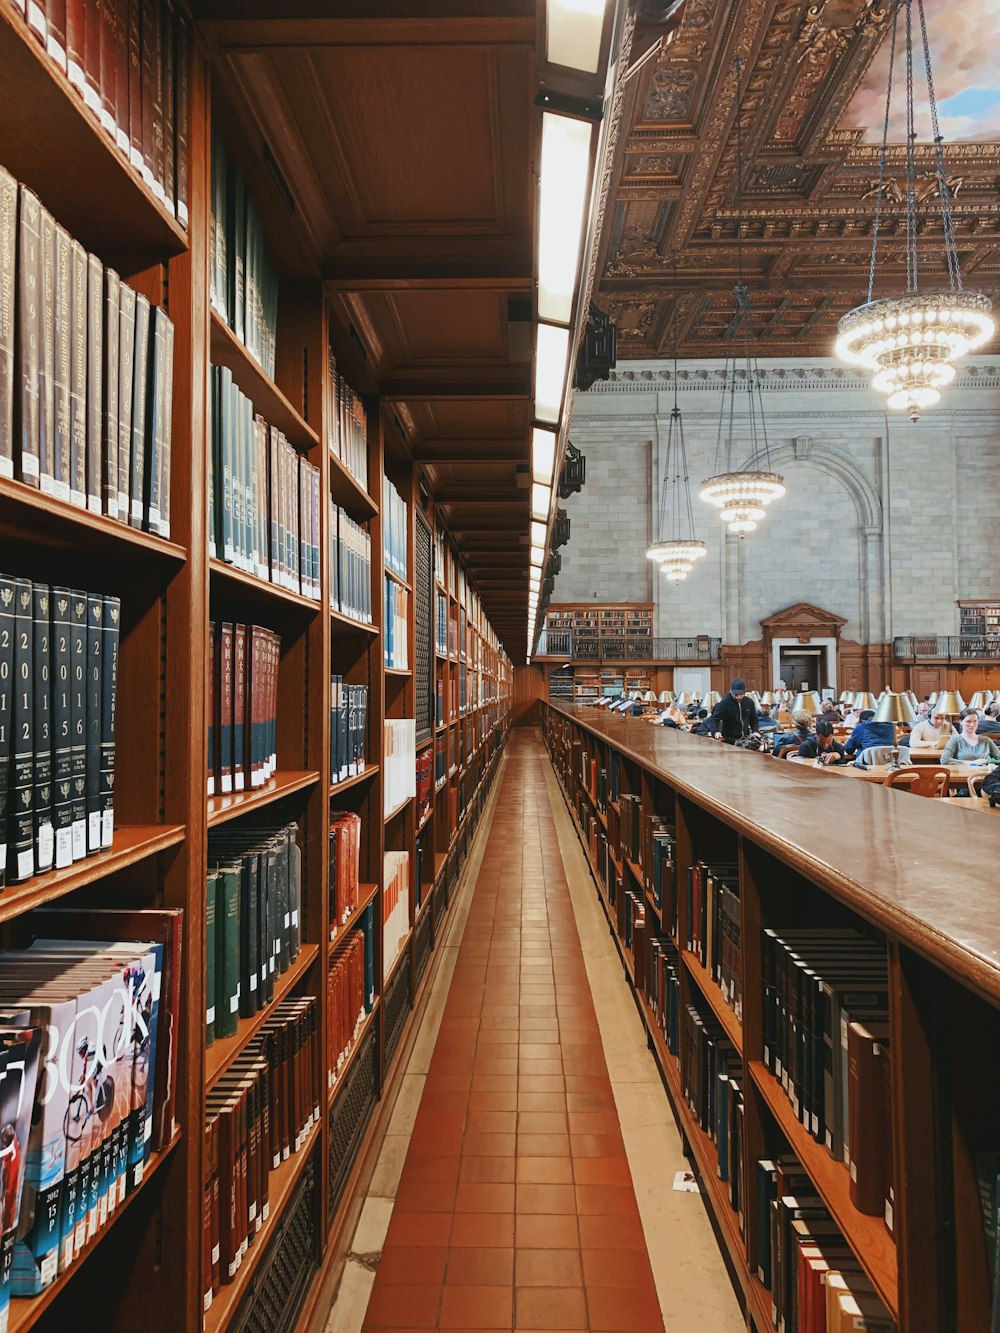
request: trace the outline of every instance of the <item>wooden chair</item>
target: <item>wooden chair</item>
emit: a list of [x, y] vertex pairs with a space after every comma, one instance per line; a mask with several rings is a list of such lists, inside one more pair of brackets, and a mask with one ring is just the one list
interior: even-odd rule
[[970, 776], [967, 780], [967, 785], [970, 797], [979, 801], [986, 801], [988, 798], [983, 795], [981, 788], [987, 774], [983, 773]]
[[901, 788], [915, 794], [927, 797], [945, 797], [949, 795], [950, 771], [947, 767], [922, 766], [918, 768], [903, 768], [889, 773], [885, 780], [884, 786]]
[[799, 743], [793, 743], [782, 746], [775, 752], [774, 757], [778, 759], [782, 759], [792, 754], [797, 754], [799, 749]]

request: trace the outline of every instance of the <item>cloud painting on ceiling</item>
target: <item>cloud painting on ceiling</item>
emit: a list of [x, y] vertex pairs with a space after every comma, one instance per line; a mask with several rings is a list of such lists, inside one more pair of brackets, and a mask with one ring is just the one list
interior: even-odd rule
[[[963, 0], [959, 6], [948, 0], [925, 0], [932, 71], [944, 142], [1000, 141], [1000, 0]], [[865, 142], [881, 142], [891, 37], [887, 27], [887, 34], [845, 113], [841, 128], [865, 129]], [[905, 17], [900, 13], [889, 129], [890, 143], [905, 143]], [[927, 142], [932, 139], [917, 7], [913, 6], [914, 101], [918, 141]]]

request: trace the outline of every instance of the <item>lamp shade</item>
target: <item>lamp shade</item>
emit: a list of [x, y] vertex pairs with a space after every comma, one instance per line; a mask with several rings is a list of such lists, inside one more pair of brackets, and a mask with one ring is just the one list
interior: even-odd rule
[[811, 691], [798, 693], [793, 700], [789, 707], [789, 711], [793, 714], [798, 711], [802, 711], [812, 716], [818, 716], [824, 711], [817, 692]]
[[904, 694], [885, 691], [880, 700], [873, 721], [880, 722], [905, 723], [910, 724], [915, 721], [915, 714], [908, 700]]
[[838, 702], [842, 703], [851, 703], [853, 700], [853, 693], [845, 690], [840, 694]]
[[928, 697], [928, 704], [932, 710], [938, 697], [938, 693], [939, 692], [935, 691], [930, 693]]
[[933, 712], [950, 716], [958, 716], [966, 706], [960, 693], [956, 691], [945, 691], [938, 694], [932, 705]]
[[669, 690], [662, 690], [658, 696], [658, 701], [662, 704], [669, 704], [673, 702], [674, 696], [673, 692]]
[[774, 691], [769, 690], [761, 694], [760, 699], [760, 703], [772, 706], [778, 701], [778, 698]]
[[969, 703], [969, 706], [978, 710], [984, 709], [990, 701], [990, 697], [988, 691], [979, 690], [974, 693]]
[[720, 691], [712, 690], [707, 693], [703, 702], [708, 709], [713, 709], [721, 700], [722, 696]]
[[675, 697], [675, 703], [680, 707], [687, 707], [693, 702], [691, 692], [686, 691], [682, 691]]
[[911, 689], [904, 692], [915, 710], [918, 702], [917, 694]]
[[877, 701], [871, 692], [866, 692], [860, 691], [855, 694], [853, 701], [853, 707], [858, 710], [867, 709], [875, 709], [877, 705]]
[[655, 701], [655, 697], [653, 692], [650, 688], [644, 692], [643, 698], [644, 702], [651, 703]]

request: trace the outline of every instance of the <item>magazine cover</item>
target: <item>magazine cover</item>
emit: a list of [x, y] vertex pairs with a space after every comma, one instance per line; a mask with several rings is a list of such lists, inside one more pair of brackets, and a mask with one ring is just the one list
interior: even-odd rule
[[26, 1169], [28, 1145], [36, 1093], [42, 1033], [37, 1028], [0, 1027], [0, 1333], [7, 1331], [13, 1261]]

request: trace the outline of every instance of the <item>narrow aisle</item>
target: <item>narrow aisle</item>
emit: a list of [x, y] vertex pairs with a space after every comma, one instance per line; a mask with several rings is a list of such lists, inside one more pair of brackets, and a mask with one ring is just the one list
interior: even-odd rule
[[545, 785], [542, 754], [536, 737], [515, 734], [436, 1046], [429, 1068], [365, 1322], [365, 1329], [409, 1328], [626, 1330], [630, 1333], [656, 1333], [662, 1322]]

